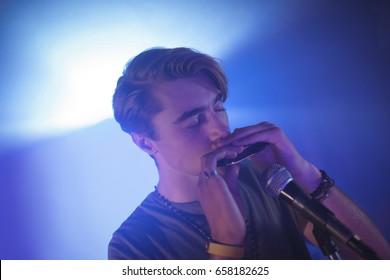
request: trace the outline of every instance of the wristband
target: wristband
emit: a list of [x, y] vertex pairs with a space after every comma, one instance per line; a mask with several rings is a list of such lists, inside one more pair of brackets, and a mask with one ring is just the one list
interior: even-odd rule
[[220, 243], [210, 242], [206, 245], [206, 249], [209, 254], [217, 255], [219, 256], [231, 258], [238, 259], [242, 258], [244, 255], [244, 247], [240, 246], [235, 246], [222, 244]]
[[322, 179], [319, 185], [315, 191], [311, 193], [311, 196], [315, 199], [321, 202], [325, 200], [329, 195], [331, 188], [335, 186], [335, 181], [327, 175], [327, 174], [324, 170], [320, 170]]

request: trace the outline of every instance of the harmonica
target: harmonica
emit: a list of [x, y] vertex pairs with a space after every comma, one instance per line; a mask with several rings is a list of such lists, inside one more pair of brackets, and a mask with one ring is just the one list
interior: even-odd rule
[[263, 142], [259, 142], [254, 144], [246, 146], [244, 149], [237, 157], [233, 158], [225, 158], [217, 161], [217, 167], [219, 167], [236, 164], [241, 161], [253, 155], [254, 154], [259, 152], [263, 150], [268, 144], [269, 143]]

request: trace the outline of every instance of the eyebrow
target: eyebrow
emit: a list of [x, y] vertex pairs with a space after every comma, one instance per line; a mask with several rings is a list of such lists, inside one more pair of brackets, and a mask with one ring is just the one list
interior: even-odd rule
[[[206, 106], [202, 106], [204, 107], [198, 107], [186, 112], [183, 113], [172, 123], [176, 124], [180, 123], [191, 117], [200, 113], [206, 110]], [[222, 100], [222, 94], [217, 94], [214, 100], [213, 104], [215, 104], [219, 101]]]

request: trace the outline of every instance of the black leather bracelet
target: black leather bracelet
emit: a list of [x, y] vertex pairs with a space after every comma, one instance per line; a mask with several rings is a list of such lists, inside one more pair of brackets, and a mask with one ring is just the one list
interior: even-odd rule
[[315, 191], [311, 193], [311, 196], [315, 199], [321, 202], [325, 200], [329, 195], [331, 188], [335, 186], [335, 181], [327, 175], [327, 174], [324, 170], [320, 170], [322, 178], [320, 184]]

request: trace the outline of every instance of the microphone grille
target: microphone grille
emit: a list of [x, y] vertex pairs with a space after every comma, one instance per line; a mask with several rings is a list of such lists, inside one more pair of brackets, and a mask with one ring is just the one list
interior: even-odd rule
[[263, 189], [271, 196], [274, 197], [278, 197], [280, 193], [289, 182], [292, 181], [292, 177], [288, 170], [284, 167], [280, 165], [276, 164], [273, 164], [264, 171], [260, 178], [260, 184]]

